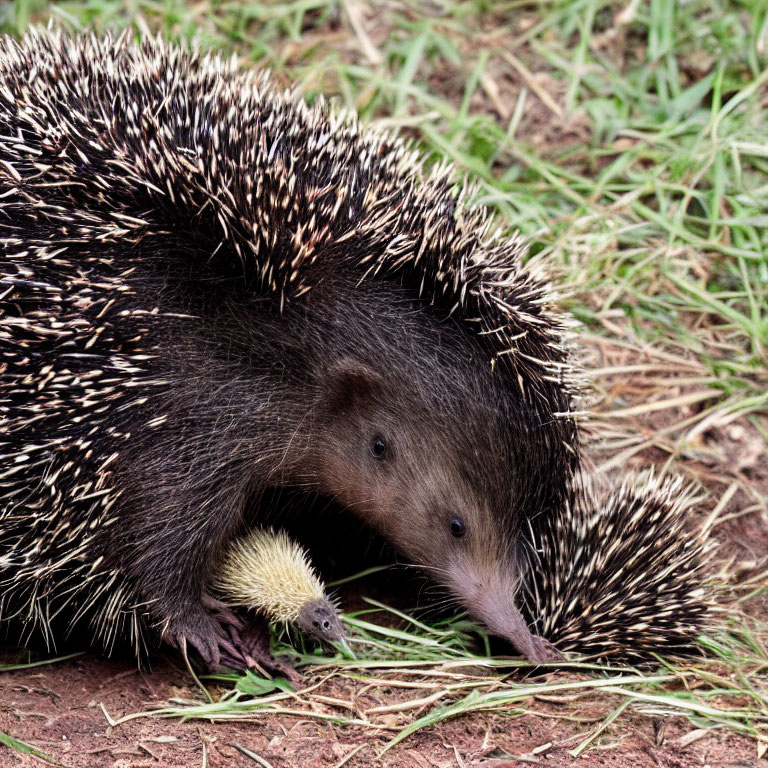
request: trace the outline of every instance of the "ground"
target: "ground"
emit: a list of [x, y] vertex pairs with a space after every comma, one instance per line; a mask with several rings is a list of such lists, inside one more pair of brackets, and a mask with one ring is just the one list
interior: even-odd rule
[[[190, 683], [187, 671], [171, 663], [158, 664], [152, 673], [140, 673], [133, 664], [84, 656], [49, 667], [5, 673], [0, 679], [0, 729], [35, 745], [66, 768], [187, 768], [194, 766], [249, 768], [258, 764], [282, 768], [330, 768], [341, 765], [358, 768], [374, 765], [402, 768], [501, 766], [521, 765], [513, 757], [554, 767], [574, 764], [569, 752], [619, 701], [592, 693], [562, 697], [541, 695], [534, 704], [537, 714], [473, 714], [418, 734], [376, 760], [399, 719], [395, 714], [371, 717], [383, 727], [377, 732], [369, 726], [340, 727], [304, 715], [271, 715], [237, 723], [164, 720], [145, 716], [113, 726], [109, 723], [130, 714], [165, 705], [169, 699], [200, 699], [200, 693]], [[754, 744], [748, 739], [717, 731], [698, 733], [684, 717], [628, 717], [612, 730], [611, 740], [578, 759], [580, 766], [632, 767], [756, 765]], [[421, 696], [408, 690], [388, 689], [380, 684], [365, 692], [365, 680], [331, 679], [308, 695], [297, 694], [310, 711], [333, 713], [350, 707], [361, 717], [367, 709]], [[2, 757], [2, 766], [41, 766], [40, 758], [15, 752]]]
[[[244, 66], [269, 67], [280, 84], [296, 82], [309, 99], [323, 92], [358, 110], [362, 118], [408, 135], [433, 158], [447, 158], [478, 183], [477, 200], [496, 209], [503, 225], [522, 230], [562, 291], [561, 305], [580, 322], [573, 342], [592, 387], [587, 402], [591, 462], [606, 478], [630, 469], [682, 475], [695, 484], [700, 499], [690, 512], [690, 532], [713, 543], [707, 587], [718, 600], [715, 625], [701, 637], [702, 657], [643, 670], [570, 665], [533, 674], [495, 649], [492, 657], [460, 620], [411, 621], [410, 600], [364, 581], [342, 588], [341, 596], [350, 615], [348, 627], [366, 643], [356, 662], [298, 655], [305, 681], [297, 691], [265, 690], [256, 680], [204, 679], [204, 692], [176, 656], [154, 658], [151, 671], [139, 672], [129, 658], [105, 660], [92, 653], [35, 667], [10, 648], [0, 659], [0, 767], [52, 764], [76, 768], [267, 766], [545, 766], [764, 766], [768, 735], [768, 300], [767, 180], [768, 10], [762, 0], [564, 0], [556, 3], [441, 0], [422, 4], [320, 0], [273, 3], [35, 2], [0, 5], [0, 25], [13, 34], [51, 17], [68, 26], [150, 30], [242, 55]], [[362, 602], [373, 594], [388, 610]]]

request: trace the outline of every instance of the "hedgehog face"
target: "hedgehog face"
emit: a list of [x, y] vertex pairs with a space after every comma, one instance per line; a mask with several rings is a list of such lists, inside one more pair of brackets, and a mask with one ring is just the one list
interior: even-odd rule
[[307, 603], [300, 609], [296, 623], [299, 629], [309, 635], [325, 643], [331, 644], [341, 642], [345, 639], [345, 633], [337, 612], [334, 606], [327, 598], [323, 597]]
[[[318, 467], [322, 492], [335, 496], [390, 540], [398, 550], [441, 582], [469, 612], [495, 633], [508, 639], [529, 658], [542, 657], [514, 602], [520, 574], [516, 558], [517, 522], [510, 510], [514, 507], [518, 473], [510, 467], [516, 456], [508, 450], [498, 423], [502, 415], [486, 405], [461, 414], [442, 413], [433, 402], [414, 391], [407, 392], [402, 377], [395, 383], [368, 365], [347, 358], [332, 368], [326, 379], [319, 406], [322, 455]], [[495, 456], [498, 462], [488, 462], [488, 456]]]
[[567, 406], [548, 394], [548, 381], [533, 383], [525, 370], [512, 375], [504, 362], [492, 368], [483, 340], [458, 322], [390, 283], [358, 280], [351, 287], [345, 278], [323, 276], [310, 298], [314, 318], [323, 320], [307, 344], [314, 398], [301, 428], [307, 452], [300, 457], [297, 476], [305, 482], [310, 476], [321, 493], [335, 498], [390, 541], [409, 563], [422, 567], [478, 619], [532, 657], [531, 637], [514, 603], [520, 572], [517, 553], [521, 527], [537, 514], [545, 515], [559, 505], [572, 465], [566, 448], [568, 424], [553, 415]]

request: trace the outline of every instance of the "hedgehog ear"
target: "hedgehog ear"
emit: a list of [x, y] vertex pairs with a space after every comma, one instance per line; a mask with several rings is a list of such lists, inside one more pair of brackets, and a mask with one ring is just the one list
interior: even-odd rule
[[321, 396], [323, 408], [331, 413], [338, 414], [346, 412], [360, 405], [371, 401], [382, 386], [382, 380], [378, 373], [366, 365], [354, 359], [343, 359], [331, 367], [326, 377], [323, 391]]

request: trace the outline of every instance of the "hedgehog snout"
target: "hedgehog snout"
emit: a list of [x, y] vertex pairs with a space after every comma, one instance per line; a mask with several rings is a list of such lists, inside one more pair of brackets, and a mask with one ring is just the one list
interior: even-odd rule
[[515, 601], [519, 579], [517, 569], [510, 565], [504, 566], [489, 561], [481, 566], [464, 560], [459, 562], [454, 561], [449, 568], [451, 586], [472, 617], [481, 622], [493, 634], [509, 641], [528, 661], [536, 663], [552, 660], [553, 656], [541, 638], [533, 635]]
[[508, 641], [530, 662], [537, 663], [548, 661], [554, 658], [543, 639], [533, 635], [520, 611], [515, 603], [511, 594], [504, 596], [487, 592], [478, 601], [474, 607], [470, 607], [470, 613], [485, 624], [491, 633]]
[[322, 598], [307, 603], [301, 610], [297, 620], [297, 624], [301, 630], [326, 643], [331, 644], [344, 641], [346, 636], [342, 624], [334, 607], [327, 598]]

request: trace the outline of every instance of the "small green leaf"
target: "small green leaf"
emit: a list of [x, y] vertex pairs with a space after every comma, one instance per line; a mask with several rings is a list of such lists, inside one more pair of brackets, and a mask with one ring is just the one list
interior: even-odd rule
[[288, 692], [294, 690], [293, 686], [286, 680], [282, 678], [271, 679], [260, 677], [248, 669], [245, 675], [238, 680], [235, 687], [238, 691], [253, 696], [263, 696], [277, 691]]

